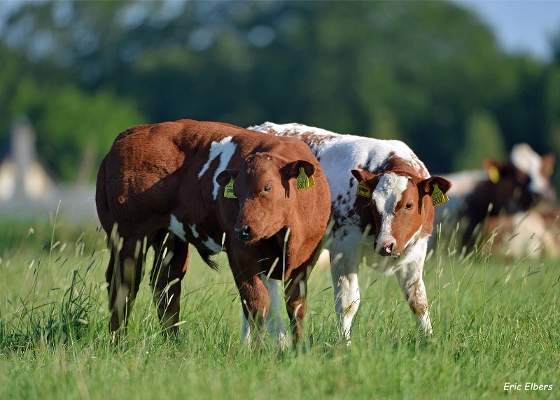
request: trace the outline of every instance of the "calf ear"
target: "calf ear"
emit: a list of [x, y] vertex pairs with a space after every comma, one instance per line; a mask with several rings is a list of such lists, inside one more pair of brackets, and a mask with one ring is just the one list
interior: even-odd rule
[[447, 193], [451, 187], [452, 183], [444, 178], [439, 176], [433, 176], [422, 181], [418, 184], [419, 192], [421, 197], [424, 195], [428, 195], [432, 196], [434, 189], [434, 185], [436, 184], [443, 194]]
[[[369, 180], [370, 181], [377, 177], [378, 176], [368, 171], [357, 169], [352, 169], [351, 172], [354, 177], [359, 181], [357, 182], [364, 182], [367, 184]], [[368, 186], [372, 186], [369, 183]]]
[[313, 176], [315, 172], [315, 166], [311, 163], [307, 161], [303, 160], [298, 160], [289, 163], [281, 169], [282, 171], [288, 179], [292, 178], [296, 178], [299, 174], [299, 169], [304, 167], [305, 174], [309, 177]]
[[229, 182], [231, 178], [235, 179], [237, 176], [239, 172], [239, 170], [226, 169], [220, 173], [216, 178], [216, 182], [222, 187], [226, 186]]
[[507, 164], [503, 164], [497, 161], [489, 159], [485, 159], [483, 162], [483, 167], [487, 174], [490, 181], [495, 184], [499, 182], [502, 178], [511, 174], [511, 172]]

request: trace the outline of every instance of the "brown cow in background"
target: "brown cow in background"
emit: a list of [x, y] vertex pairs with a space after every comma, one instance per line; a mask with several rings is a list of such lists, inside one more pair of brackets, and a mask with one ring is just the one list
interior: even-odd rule
[[150, 282], [154, 292], [154, 301], [166, 332], [176, 332], [180, 309], [181, 281], [186, 273], [190, 243], [195, 246], [206, 263], [216, 267], [209, 257], [225, 249], [240, 295], [245, 316], [256, 327], [261, 326], [269, 312], [272, 293], [268, 293], [260, 274], [286, 281], [286, 305], [296, 340], [301, 336], [300, 322], [306, 313], [306, 283], [313, 259], [323, 237], [330, 214], [330, 193], [327, 181], [319, 164], [307, 146], [297, 139], [269, 136], [221, 123], [181, 120], [157, 124], [136, 126], [120, 134], [100, 166], [97, 179], [96, 205], [103, 229], [107, 232], [112, 249], [106, 275], [109, 286], [110, 330], [114, 335], [124, 325], [133, 305], [139, 286], [147, 248], [154, 246], [155, 256]]

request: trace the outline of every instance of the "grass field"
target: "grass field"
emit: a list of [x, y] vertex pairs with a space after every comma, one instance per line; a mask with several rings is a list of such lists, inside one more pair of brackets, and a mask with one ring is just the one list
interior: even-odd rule
[[[500, 261], [493, 256], [472, 255], [462, 262], [442, 248], [426, 263], [425, 277], [435, 335], [427, 340], [417, 336], [414, 321], [393, 277], [385, 277], [364, 266], [359, 274], [363, 300], [353, 328], [353, 344], [348, 348], [338, 341], [329, 271], [314, 270], [309, 285], [309, 309], [304, 341], [296, 348], [281, 353], [268, 341], [252, 348], [239, 343], [241, 306], [224, 254], [218, 257], [222, 272], [216, 273], [194, 256], [184, 283], [180, 332], [176, 340], [163, 341], [146, 278], [132, 314], [127, 339], [118, 350], [109, 344], [108, 317], [104, 272], [108, 258], [103, 236], [95, 222], [77, 229], [52, 216], [42, 221], [0, 222], [0, 399], [376, 399], [471, 399], [504, 397], [517, 398], [560, 398], [560, 266], [557, 261], [530, 260]], [[526, 390], [526, 384], [552, 385], [552, 390]], [[509, 382], [515, 389], [503, 390]]]

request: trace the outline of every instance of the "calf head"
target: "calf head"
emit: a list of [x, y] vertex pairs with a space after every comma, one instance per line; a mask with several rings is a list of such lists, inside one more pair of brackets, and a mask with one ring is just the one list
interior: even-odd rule
[[236, 237], [251, 244], [271, 237], [283, 228], [287, 226], [295, 210], [295, 196], [290, 195], [290, 180], [294, 180], [303, 172], [307, 178], [312, 177], [315, 171], [315, 166], [310, 162], [303, 160], [295, 160], [291, 161], [271, 153], [256, 153], [247, 157], [241, 169], [237, 170], [227, 169], [220, 173], [216, 178], [217, 183], [229, 190], [233, 184], [233, 193], [239, 203], [239, 211], [234, 229]]
[[441, 177], [435, 176], [425, 179], [421, 179], [402, 172], [390, 171], [376, 174], [361, 170], [355, 169], [351, 171], [355, 178], [369, 189], [370, 194], [371, 209], [375, 223], [375, 251], [384, 256], [396, 256], [422, 236], [427, 236], [432, 232], [434, 212], [431, 197], [434, 193], [436, 186], [444, 195], [449, 189], [452, 183]]
[[555, 199], [555, 192], [549, 180], [553, 170], [555, 159], [553, 155], [546, 155], [541, 157], [532, 151], [529, 146], [522, 144], [514, 146], [509, 162], [502, 163], [492, 160], [484, 160], [483, 166], [491, 183], [491, 193], [487, 193], [488, 200], [493, 203], [492, 215], [497, 215], [503, 210], [509, 213], [524, 211], [542, 202], [553, 203]]

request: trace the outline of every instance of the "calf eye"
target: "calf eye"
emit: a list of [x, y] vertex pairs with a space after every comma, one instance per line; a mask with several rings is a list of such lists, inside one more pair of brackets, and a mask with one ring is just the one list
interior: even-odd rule
[[405, 207], [406, 210], [411, 210], [413, 207], [413, 203], [407, 203]]
[[265, 194], [271, 191], [272, 190], [272, 186], [271, 184], [267, 184], [264, 188], [262, 193]]

